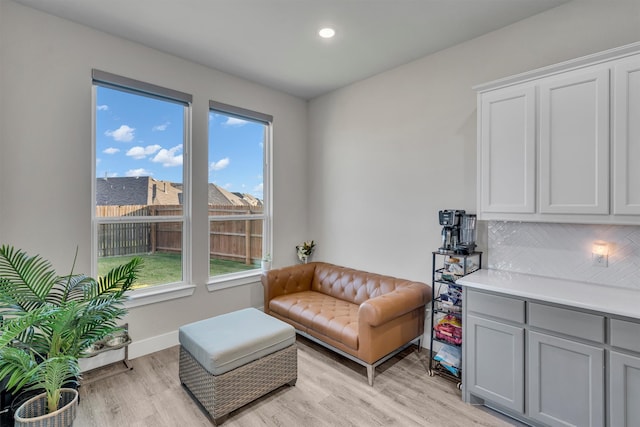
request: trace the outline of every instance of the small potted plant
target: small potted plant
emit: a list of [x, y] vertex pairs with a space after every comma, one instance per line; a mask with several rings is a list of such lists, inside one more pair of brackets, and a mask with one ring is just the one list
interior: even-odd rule
[[312, 254], [316, 245], [313, 239], [309, 241], [306, 241], [301, 244], [296, 246], [297, 254], [298, 258], [301, 262], [306, 264], [309, 258]]
[[136, 257], [127, 263], [113, 269], [104, 276], [96, 279], [81, 274], [57, 275], [49, 262], [38, 255], [33, 256], [3, 244], [0, 248], [0, 378], [7, 379], [7, 388], [12, 391], [25, 390], [45, 390], [43, 393], [24, 402], [15, 413], [15, 426], [68, 426], [72, 424], [77, 410], [78, 398], [77, 389], [65, 388], [66, 384], [76, 384], [81, 376], [78, 361], [94, 343], [120, 330], [116, 322], [127, 313], [122, 304], [127, 298], [125, 294], [136, 280], [142, 260]]
[[268, 253], [266, 253], [263, 257], [261, 261], [261, 267], [262, 271], [269, 271], [271, 268], [271, 255]]

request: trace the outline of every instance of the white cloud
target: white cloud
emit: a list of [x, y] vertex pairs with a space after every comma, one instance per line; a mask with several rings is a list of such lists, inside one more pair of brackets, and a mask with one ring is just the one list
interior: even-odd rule
[[253, 188], [253, 192], [262, 194], [263, 190], [263, 183], [261, 183], [259, 184]]
[[154, 174], [153, 173], [143, 168], [140, 168], [136, 169], [132, 169], [128, 170], [125, 174], [125, 176], [130, 177], [150, 176]]
[[230, 160], [228, 157], [220, 160], [216, 162], [211, 163], [209, 169], [211, 171], [217, 171], [225, 168], [230, 164]]
[[134, 138], [134, 134], [135, 128], [132, 128], [126, 125], [122, 125], [117, 129], [113, 131], [107, 130], [104, 135], [108, 136], [113, 137], [114, 140], [124, 142], [131, 142]]
[[223, 185], [223, 188], [229, 190], [233, 187], [233, 184], [231, 183], [227, 183]]
[[153, 162], [160, 163], [166, 167], [181, 166], [183, 163], [183, 154], [176, 154], [183, 149], [181, 144], [168, 150], [166, 149], [161, 149], [152, 160]]
[[160, 145], [154, 144], [156, 145], [150, 145], [146, 147], [138, 146], [133, 147], [127, 151], [126, 155], [135, 159], [142, 159], [146, 157], [155, 153], [162, 148]]
[[114, 154], [120, 151], [120, 149], [112, 147], [106, 148], [108, 149], [103, 150], [103, 153], [108, 154]]
[[171, 123], [168, 121], [164, 123], [159, 125], [153, 126], [152, 131], [165, 131], [169, 125]]
[[100, 105], [96, 107], [97, 111], [107, 111], [109, 109], [108, 105]]
[[228, 117], [226, 121], [222, 125], [229, 126], [243, 126], [249, 123], [245, 120], [233, 117]]

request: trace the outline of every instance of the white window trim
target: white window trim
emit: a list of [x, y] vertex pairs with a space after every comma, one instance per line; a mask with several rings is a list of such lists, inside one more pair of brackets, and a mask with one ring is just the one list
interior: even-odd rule
[[259, 268], [252, 270], [219, 276], [215, 276], [211, 277], [207, 286], [208, 291], [212, 292], [235, 287], [258, 283], [261, 281], [262, 270]]
[[[209, 100], [209, 112], [214, 111], [244, 119], [248, 118], [264, 123], [266, 127], [265, 141], [263, 155], [263, 213], [258, 215], [245, 215], [241, 214], [231, 215], [209, 216], [208, 221], [209, 227], [212, 221], [239, 220], [263, 220], [263, 254], [272, 253], [272, 226], [273, 204], [271, 198], [272, 192], [271, 183], [272, 173], [271, 164], [273, 132], [273, 116], [231, 105]], [[217, 276], [209, 276], [207, 287], [209, 292], [256, 283], [260, 283], [261, 269], [257, 268], [247, 271]]]
[[161, 285], [157, 285], [137, 290], [131, 291], [129, 294], [129, 298], [124, 304], [126, 308], [132, 308], [155, 303], [191, 296], [195, 291], [196, 285], [181, 283], [176, 283]]
[[96, 276], [97, 268], [97, 228], [98, 223], [137, 222], [148, 222], [149, 218], [145, 217], [125, 218], [97, 218], [95, 214], [96, 186], [95, 180], [96, 172], [96, 117], [97, 85], [127, 91], [127, 87], [136, 87], [142, 92], [170, 101], [178, 100], [185, 104], [184, 115], [183, 155], [185, 160], [183, 164], [183, 182], [188, 179], [189, 184], [183, 194], [183, 216], [152, 217], [154, 222], [183, 222], [183, 242], [182, 267], [183, 281], [172, 283], [156, 285], [128, 292], [129, 299], [123, 304], [127, 308], [131, 308], [191, 296], [195, 291], [196, 285], [190, 283], [192, 275], [191, 268], [191, 237], [192, 233], [191, 210], [191, 160], [190, 151], [192, 140], [192, 96], [188, 94], [94, 69], [92, 73], [92, 113], [91, 117], [92, 153], [92, 187], [91, 216], [92, 229], [91, 248], [92, 252], [91, 263], [91, 270]]
[[[125, 307], [131, 308], [192, 296], [198, 286], [192, 283], [191, 258], [192, 232], [192, 199], [190, 194], [192, 185], [190, 147], [191, 149], [192, 113], [192, 100], [191, 95], [97, 70], [92, 70], [94, 81], [92, 88], [92, 159], [96, 158], [96, 112], [94, 107], [97, 99], [96, 81], [101, 86], [124, 90], [133, 83], [143, 92], [168, 100], [178, 99], [189, 104], [185, 111], [185, 131], [183, 152], [185, 160], [183, 167], [184, 180], [189, 180], [183, 206], [184, 210], [183, 216], [175, 217], [153, 217], [153, 222], [183, 222], [184, 235], [183, 260], [183, 281], [172, 283], [156, 285], [128, 292], [130, 297], [125, 303]], [[263, 198], [266, 202], [262, 215], [232, 215], [225, 219], [232, 220], [250, 219], [263, 221], [265, 231], [263, 253], [271, 253], [272, 227], [271, 178], [272, 174], [271, 165], [273, 129], [273, 116], [225, 104], [210, 101], [209, 111], [216, 110], [245, 118], [249, 117], [268, 124], [264, 155], [264, 194]], [[259, 267], [251, 270], [218, 276], [210, 276], [206, 285], [209, 292], [213, 292], [234, 287], [259, 284], [262, 271]], [[95, 218], [95, 179], [93, 179], [91, 208], [92, 212], [92, 251], [91, 270], [97, 273], [97, 259], [96, 248], [98, 223], [119, 222], [144, 222], [149, 219], [143, 217], [127, 218]], [[95, 160], [92, 164], [92, 176], [95, 176]], [[223, 220], [220, 216], [208, 219]]]

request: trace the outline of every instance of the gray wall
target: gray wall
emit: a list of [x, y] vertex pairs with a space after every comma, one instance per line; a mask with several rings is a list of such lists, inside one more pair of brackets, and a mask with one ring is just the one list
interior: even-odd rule
[[[294, 245], [302, 240], [314, 238], [319, 244], [313, 258], [429, 282], [430, 254], [439, 244], [438, 208], [475, 209], [475, 175], [476, 101], [472, 85], [640, 40], [640, 14], [638, 2], [579, 0], [313, 100], [309, 103], [261, 86], [13, 3], [9, 0], [0, 0], [0, 240], [49, 257], [62, 272], [70, 265], [76, 245], [81, 249], [78, 271], [90, 270], [91, 83], [90, 70], [96, 68], [194, 94], [193, 127], [193, 174], [206, 183], [207, 102], [212, 99], [274, 115], [274, 267], [295, 263]], [[132, 348], [132, 356], [175, 342], [177, 327], [187, 322], [242, 307], [262, 305], [261, 285], [254, 284], [208, 293], [205, 286], [206, 276], [193, 277], [198, 287], [192, 297], [134, 308], [128, 318], [137, 347]], [[204, 272], [207, 259], [207, 236], [194, 236], [194, 265]], [[194, 222], [206, 223], [204, 206], [194, 206]], [[205, 200], [206, 187], [200, 183], [193, 190]]]
[[[0, 92], [0, 157], [0, 241], [48, 257], [62, 274], [70, 268], [76, 246], [81, 250], [76, 271], [89, 272], [91, 267], [91, 108], [91, 69], [95, 68], [193, 94], [193, 121], [192, 168], [194, 179], [193, 193], [201, 199], [193, 207], [193, 221], [200, 230], [207, 229], [207, 137], [208, 103], [210, 99], [273, 115], [274, 223], [274, 266], [295, 263], [295, 244], [306, 237], [306, 219], [294, 206], [306, 206], [306, 187], [296, 177], [305, 176], [307, 102], [244, 80], [34, 10], [7, 0], [0, 0], [1, 79]], [[132, 309], [129, 319], [132, 335], [138, 346], [131, 347], [133, 356], [154, 346], [147, 341], [166, 334], [173, 337], [181, 324], [239, 308], [262, 305], [262, 287], [257, 283], [210, 293], [206, 289], [208, 266], [208, 234], [200, 233], [193, 236], [195, 252], [193, 258], [194, 271], [201, 271], [193, 280], [199, 286], [192, 297]]]
[[[606, 1], [574, 1], [470, 41], [442, 51], [312, 100], [309, 107], [310, 211], [311, 234], [319, 241], [317, 257], [355, 267], [430, 282], [431, 251], [440, 245], [437, 213], [439, 209], [463, 209], [476, 212], [476, 95], [471, 86], [640, 40], [640, 1]], [[481, 224], [480, 241], [485, 250], [487, 243], [487, 224]]]

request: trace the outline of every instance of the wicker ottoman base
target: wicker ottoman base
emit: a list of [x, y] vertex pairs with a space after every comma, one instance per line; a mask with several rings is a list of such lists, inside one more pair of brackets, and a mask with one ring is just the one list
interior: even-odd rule
[[295, 344], [284, 349], [273, 353], [220, 375], [213, 375], [204, 369], [200, 363], [184, 348], [180, 347], [179, 373], [180, 381], [200, 403], [210, 415], [216, 425], [223, 423], [229, 413], [276, 389], [285, 384], [294, 385], [297, 378], [297, 350]]

